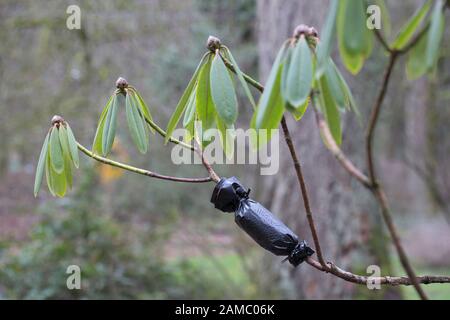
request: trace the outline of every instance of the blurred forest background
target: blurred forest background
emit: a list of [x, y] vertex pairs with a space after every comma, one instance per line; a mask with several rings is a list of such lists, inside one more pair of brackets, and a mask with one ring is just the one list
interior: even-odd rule
[[[37, 198], [33, 197], [34, 172], [41, 146], [53, 114], [61, 114], [71, 125], [77, 138], [85, 145], [91, 145], [99, 115], [119, 76], [123, 76], [142, 93], [157, 122], [164, 127], [203, 52], [208, 35], [216, 35], [231, 49], [243, 70], [265, 81], [276, 51], [298, 23], [312, 24], [320, 31], [330, 1], [256, 0], [211, 1], [207, 0], [63, 1], [1, 0], [0, 8], [0, 299], [185, 298], [290, 298], [354, 298], [358, 299], [417, 298], [411, 288], [394, 288], [370, 291], [303, 265], [296, 269], [260, 248], [235, 226], [234, 217], [215, 210], [209, 202], [213, 184], [187, 185], [149, 179], [100, 166], [82, 155], [81, 169], [76, 171], [74, 189], [63, 199], [53, 198], [44, 187]], [[411, 82], [406, 79], [403, 59], [396, 67], [377, 131], [376, 158], [404, 245], [418, 274], [450, 274], [450, 31], [447, 27], [438, 69], [432, 80], [422, 78]], [[379, 264], [383, 274], [404, 275], [387, 236], [375, 201], [337, 165], [332, 155], [324, 148], [315, 125], [312, 110], [308, 110], [302, 122], [289, 121], [302, 159], [325, 256], [353, 272], [364, 274], [368, 265]], [[312, 243], [290, 161], [283, 143], [280, 175], [260, 177], [257, 165], [216, 167], [222, 176], [237, 175], [252, 191], [253, 197], [271, 209], [302, 237]], [[126, 124], [121, 122], [112, 157], [158, 172], [184, 176], [205, 176], [202, 166], [175, 166], [169, 161], [170, 151], [158, 136], [151, 136], [149, 155], [139, 157], [134, 147], [127, 148]], [[378, 43], [373, 55], [356, 78], [345, 72], [366, 122], [387, 59]], [[363, 130], [353, 114], [345, 115], [343, 149], [363, 168]], [[389, 1], [393, 36], [423, 1]], [[73, 264], [80, 265], [82, 273], [82, 290], [66, 289], [66, 268]], [[66, 29], [67, 5], [76, 4], [81, 7], [81, 30]], [[450, 299], [450, 286], [436, 284], [425, 287], [431, 298]], [[241, 99], [239, 125], [247, 129], [251, 112]]]

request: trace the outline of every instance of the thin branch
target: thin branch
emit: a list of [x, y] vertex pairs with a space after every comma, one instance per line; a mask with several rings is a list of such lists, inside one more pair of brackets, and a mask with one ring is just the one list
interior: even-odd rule
[[102, 163], [119, 168], [132, 172], [146, 176], [158, 179], [178, 182], [191, 183], [201, 183], [210, 182], [213, 180], [211, 177], [201, 178], [185, 178], [163, 175], [147, 170], [139, 168], [106, 158], [98, 155], [92, 152], [79, 143], [77, 142], [78, 149], [88, 156]]
[[201, 159], [202, 163], [208, 172], [210, 179], [217, 183], [220, 181], [220, 176], [214, 171], [212, 167], [209, 163], [204, 156], [203, 151], [201, 148], [201, 145], [196, 136], [194, 139], [198, 146], [197, 148], [194, 148], [194, 150], [198, 155]]
[[381, 34], [380, 30], [375, 28], [374, 31], [376, 37], [379, 41], [386, 51], [391, 52], [395, 51], [395, 49], [391, 49], [389, 45], [382, 34]]
[[[153, 121], [144, 116], [145, 120], [150, 126], [151, 127], [163, 137], [166, 137], [167, 135], [166, 131], [165, 131], [160, 127]], [[181, 141], [170, 136], [169, 141], [175, 144], [177, 144], [193, 151], [195, 151], [194, 148], [195, 150], [194, 146], [191, 145]]]
[[379, 114], [381, 109], [382, 103], [386, 94], [388, 85], [397, 56], [397, 52], [392, 52], [390, 56], [389, 62], [384, 74], [382, 84], [379, 93], [372, 109], [370, 117], [366, 134], [366, 152], [370, 183], [374, 186], [377, 184], [375, 170], [373, 160], [373, 138], [374, 132], [378, 119]]
[[[264, 89], [264, 86], [256, 80], [251, 77], [248, 75], [242, 72], [242, 75], [246, 82], [262, 93]], [[224, 63], [228, 68], [231, 71], [236, 74], [236, 71], [233, 64], [223, 56], [221, 56]]]
[[[389, 285], [393, 286], [404, 285], [406, 286], [413, 285], [409, 277], [401, 276], [393, 276], [371, 277], [364, 276], [358, 275], [342, 269], [330, 262], [327, 263], [327, 267], [325, 270], [319, 262], [310, 257], [309, 256], [306, 260], [307, 263], [318, 270], [323, 272], [327, 272], [331, 273], [336, 276], [349, 282], [366, 285], [369, 283], [378, 283], [381, 285]], [[416, 278], [418, 282], [423, 284], [444, 283], [450, 283], [450, 276], [444, 276], [426, 275], [424, 276], [419, 276]]]
[[378, 201], [380, 205], [382, 215], [388, 229], [402, 265], [421, 299], [426, 300], [427, 296], [421, 287], [417, 279], [414, 271], [402, 245], [392, 218], [387, 202], [386, 196], [383, 190], [378, 183], [374, 165], [373, 148], [373, 138], [384, 98], [386, 94], [388, 85], [397, 56], [398, 52], [391, 52], [389, 62], [384, 74], [382, 85], [372, 110], [366, 135], [366, 156], [370, 182], [372, 186], [372, 191], [375, 197]]
[[[203, 166], [205, 167], [209, 175], [210, 181], [219, 182], [220, 178], [218, 174], [214, 171], [211, 165], [205, 158], [202, 151], [201, 152], [200, 144], [198, 144], [199, 148], [196, 148], [192, 145], [186, 143], [172, 137], [171, 138], [170, 136], [169, 141], [175, 144], [177, 144], [190, 150], [197, 153], [201, 158]], [[146, 117], [144, 117], [146, 122], [157, 132], [163, 137], [167, 137], [167, 133], [155, 123], [150, 119]]]
[[294, 146], [292, 140], [286, 121], [285, 117], [283, 115], [281, 122], [282, 129], [284, 134], [286, 144], [287, 144], [293, 162], [297, 177], [300, 187], [305, 209], [308, 222], [310, 228], [318, 258], [322, 266], [326, 265], [323, 257], [318, 235], [318, 233], [316, 229], [312, 212], [310, 205], [308, 193], [306, 185], [302, 171], [300, 162]]

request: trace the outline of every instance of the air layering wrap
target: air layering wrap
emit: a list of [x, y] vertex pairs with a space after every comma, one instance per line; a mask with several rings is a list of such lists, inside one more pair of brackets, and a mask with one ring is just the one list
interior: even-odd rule
[[235, 212], [235, 223], [242, 229], [262, 247], [276, 255], [288, 257], [284, 260], [288, 260], [292, 265], [297, 266], [314, 253], [304, 240], [300, 241], [295, 233], [263, 206], [259, 203], [249, 198], [250, 190], [245, 189], [237, 178], [232, 177], [230, 178], [222, 178], [217, 184], [213, 192], [211, 202], [216, 206], [214, 207], [224, 212]]

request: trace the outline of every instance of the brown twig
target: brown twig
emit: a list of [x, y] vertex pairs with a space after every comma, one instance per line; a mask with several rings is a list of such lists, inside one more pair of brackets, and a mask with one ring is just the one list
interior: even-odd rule
[[198, 155], [201, 159], [203, 165], [206, 169], [208, 172], [209, 176], [214, 182], [218, 183], [220, 180], [220, 176], [217, 174], [204, 156], [203, 150], [201, 149], [201, 145], [196, 136], [194, 139], [197, 145], [197, 146], [194, 150]]
[[387, 89], [394, 65], [397, 57], [397, 53], [393, 52], [390, 56], [389, 62], [384, 74], [382, 84], [379, 93], [372, 109], [367, 129], [366, 136], [366, 153], [369, 176], [370, 182], [374, 187], [377, 183], [375, 170], [373, 160], [373, 139], [374, 131], [376, 126], [383, 101], [387, 91]]
[[417, 279], [414, 271], [402, 245], [392, 218], [384, 191], [377, 180], [377, 176], [375, 170], [373, 152], [373, 138], [376, 126], [387, 89], [396, 60], [398, 56], [398, 52], [394, 51], [390, 53], [389, 62], [384, 74], [382, 84], [379, 93], [372, 109], [367, 129], [366, 138], [366, 157], [370, 183], [372, 192], [380, 205], [382, 215], [390, 234], [401, 263], [420, 297], [424, 300], [429, 299], [421, 287]]
[[158, 179], [172, 181], [176, 182], [193, 183], [201, 183], [210, 182], [213, 180], [212, 177], [200, 178], [186, 178], [169, 176], [160, 174], [147, 170], [135, 167], [116, 161], [100, 156], [92, 152], [82, 145], [77, 142], [78, 149], [88, 156], [102, 163], [119, 168], [132, 172], [146, 176]]
[[[382, 285], [392, 285], [390, 286], [407, 285], [405, 286], [413, 285], [409, 277], [401, 276], [402, 277], [394, 276], [370, 277], [354, 274], [338, 267], [334, 264], [330, 262], [327, 263], [327, 267], [325, 270], [319, 262], [310, 257], [309, 256], [306, 260], [307, 263], [318, 270], [324, 272], [328, 272], [340, 278], [353, 283], [366, 285], [369, 283], [378, 283]], [[420, 283], [424, 284], [441, 283], [450, 283], [450, 276], [429, 276], [419, 276], [415, 279]]]
[[281, 122], [281, 124], [286, 143], [288, 147], [293, 163], [296, 173], [297, 177], [300, 187], [305, 209], [308, 222], [310, 228], [314, 243], [318, 259], [322, 266], [326, 267], [325, 261], [323, 257], [318, 235], [315, 225], [313, 216], [309, 200], [308, 192], [302, 171], [300, 162], [294, 146], [292, 140], [286, 121], [285, 117], [283, 115]]
[[393, 49], [391, 49], [389, 45], [382, 34], [381, 34], [380, 30], [379, 30], [375, 28], [374, 31], [376, 37], [379, 41], [386, 51], [391, 52], [395, 50]]

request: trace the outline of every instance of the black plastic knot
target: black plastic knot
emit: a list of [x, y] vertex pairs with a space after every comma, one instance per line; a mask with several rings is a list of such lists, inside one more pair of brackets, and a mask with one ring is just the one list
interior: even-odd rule
[[287, 259], [293, 266], [297, 266], [303, 262], [308, 257], [314, 254], [315, 252], [314, 250], [307, 246], [307, 242], [305, 240], [301, 241], [300, 241], [292, 251], [287, 258]]

